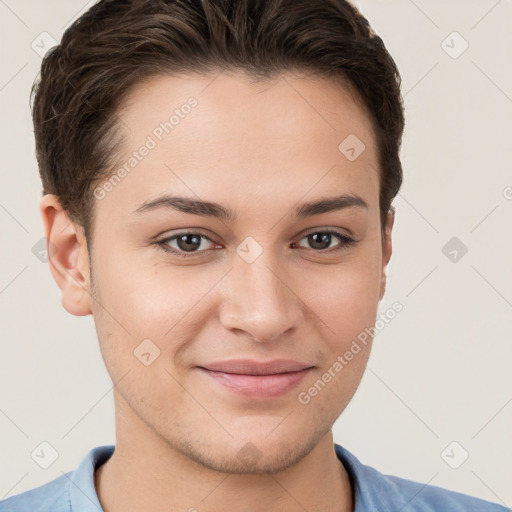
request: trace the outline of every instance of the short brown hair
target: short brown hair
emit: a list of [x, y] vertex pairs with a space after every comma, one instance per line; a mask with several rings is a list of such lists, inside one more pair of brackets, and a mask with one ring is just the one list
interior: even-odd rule
[[252, 77], [270, 78], [284, 71], [310, 72], [317, 76], [341, 80], [356, 89], [372, 120], [378, 147], [380, 186], [379, 202], [382, 233], [388, 210], [402, 183], [402, 169], [399, 153], [404, 125], [403, 103], [400, 91], [401, 79], [397, 68], [380, 37], [376, 35], [360, 12], [346, 0], [100, 0], [66, 30], [59, 45], [50, 49], [43, 60], [39, 81], [34, 82], [31, 97], [37, 160], [45, 194], [55, 194], [72, 220], [83, 227], [89, 244], [94, 218], [93, 187], [111, 173], [124, 141], [116, 111], [132, 88], [155, 75], [192, 72], [204, 74], [221, 70], [243, 71]]

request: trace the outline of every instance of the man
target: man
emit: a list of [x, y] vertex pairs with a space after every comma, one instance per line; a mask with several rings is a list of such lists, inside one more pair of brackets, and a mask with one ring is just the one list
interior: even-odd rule
[[37, 154], [43, 185], [41, 211], [49, 247], [50, 269], [62, 293], [62, 304], [71, 315], [93, 315], [104, 362], [115, 386], [116, 445], [94, 448], [75, 471], [0, 503], [0, 510], [83, 511], [288, 511], [499, 511], [505, 508], [468, 496], [383, 474], [360, 463], [354, 455], [332, 441], [332, 426], [356, 392], [370, 354], [371, 340], [359, 336], [375, 324], [378, 304], [386, 290], [386, 267], [392, 254], [393, 201], [402, 178], [399, 150], [404, 123], [398, 70], [383, 44], [357, 10], [344, 0], [191, 1], [105, 1], [97, 3], [66, 31], [60, 44], [44, 58], [33, 109]]

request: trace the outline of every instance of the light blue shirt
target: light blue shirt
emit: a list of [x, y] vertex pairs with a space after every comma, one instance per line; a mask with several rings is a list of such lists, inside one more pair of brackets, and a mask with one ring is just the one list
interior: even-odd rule
[[[355, 456], [339, 445], [335, 444], [336, 454], [345, 467], [349, 475], [355, 496], [355, 512], [505, 512], [509, 512], [508, 508], [473, 497], [434, 486], [419, 483], [393, 476], [384, 475], [372, 467], [362, 464]], [[85, 456], [77, 468], [41, 486], [0, 501], [0, 512], [103, 512], [94, 485], [94, 471], [111, 456], [114, 450], [113, 445], [95, 447]]]

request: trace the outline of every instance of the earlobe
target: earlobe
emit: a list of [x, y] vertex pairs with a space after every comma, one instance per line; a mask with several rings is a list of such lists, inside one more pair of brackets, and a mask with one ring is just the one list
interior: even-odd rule
[[388, 212], [385, 227], [385, 231], [382, 243], [382, 264], [381, 281], [380, 296], [379, 300], [383, 300], [382, 299], [385, 293], [387, 276], [386, 275], [386, 268], [390, 260], [392, 253], [392, 230], [394, 223], [394, 214], [395, 212], [392, 206]]
[[40, 208], [47, 245], [49, 266], [53, 276], [62, 293], [62, 305], [69, 313], [78, 316], [92, 315], [89, 276], [89, 257], [87, 251], [86, 239], [80, 226], [71, 221], [68, 215], [63, 209], [56, 195], [50, 194], [45, 194], [40, 201]]

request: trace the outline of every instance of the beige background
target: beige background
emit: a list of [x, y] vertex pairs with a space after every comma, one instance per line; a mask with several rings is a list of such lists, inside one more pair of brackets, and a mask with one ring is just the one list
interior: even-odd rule
[[[404, 187], [395, 201], [397, 213], [387, 295], [381, 304], [381, 312], [398, 300], [405, 309], [378, 335], [366, 375], [356, 396], [334, 428], [335, 438], [364, 462], [385, 472], [445, 487], [512, 506], [512, 440], [512, 389], [510, 375], [512, 319], [512, 114], [512, 2], [508, 0], [362, 0], [357, 3], [384, 40], [402, 73], [407, 122], [402, 155], [405, 173]], [[44, 31], [59, 41], [65, 27], [85, 9], [81, 0], [1, 0], [0, 5], [1, 62], [0, 79], [1, 128], [0, 139], [0, 219], [2, 238], [2, 263], [0, 267], [0, 307], [2, 334], [0, 365], [0, 499], [41, 484], [75, 467], [91, 447], [114, 442], [112, 386], [100, 356], [92, 317], [73, 317], [61, 307], [59, 291], [48, 269], [31, 251], [43, 235], [38, 208], [40, 190], [28, 100], [30, 87], [39, 70], [41, 58], [30, 46]], [[60, 457], [47, 469], [39, 468], [29, 454], [45, 440], [56, 449]], [[469, 252], [453, 263], [441, 249], [454, 236], [467, 246]], [[454, 441], [448, 451], [452, 466], [466, 450], [470, 457], [457, 469], [451, 469], [440, 454]]]

